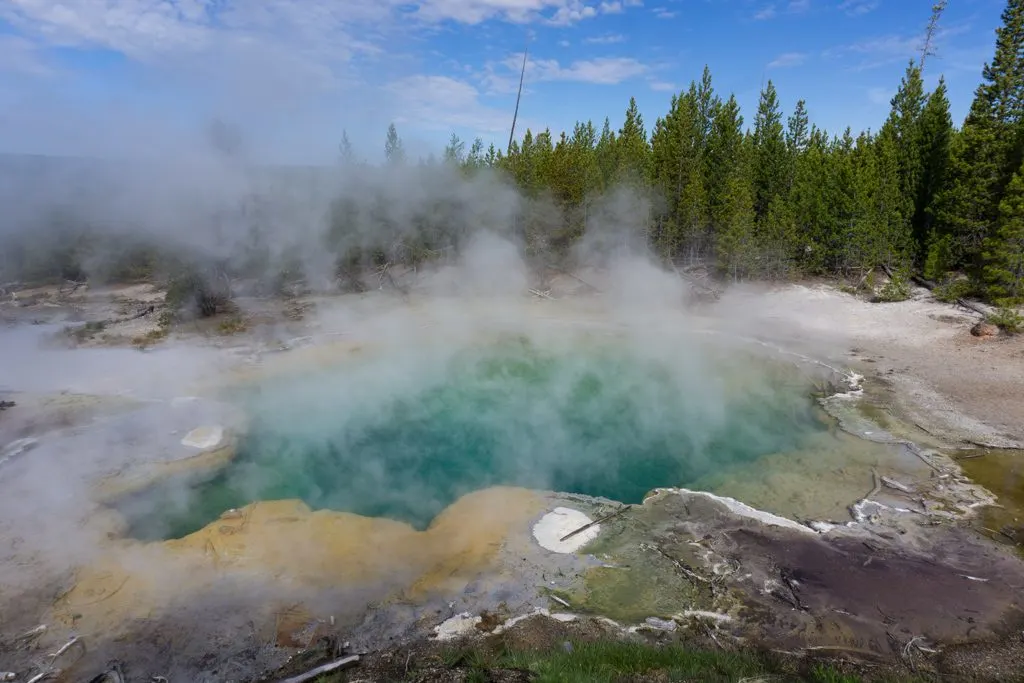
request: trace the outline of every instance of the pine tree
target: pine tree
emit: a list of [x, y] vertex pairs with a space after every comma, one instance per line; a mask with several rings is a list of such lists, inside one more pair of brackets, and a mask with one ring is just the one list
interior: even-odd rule
[[616, 141], [616, 147], [618, 154], [618, 166], [619, 178], [625, 182], [638, 185], [646, 182], [650, 174], [650, 150], [642, 116], [639, 112], [635, 98], [630, 98], [623, 125]]
[[664, 215], [659, 218], [656, 234], [657, 246], [663, 255], [673, 257], [680, 255], [686, 246], [694, 257], [706, 250], [708, 209], [702, 169], [704, 125], [701, 116], [701, 97], [708, 98], [707, 92], [701, 94], [694, 83], [686, 95], [673, 97], [668, 115], [656, 122], [651, 138], [651, 170], [653, 183], [665, 199], [666, 205]]
[[343, 165], [351, 165], [355, 163], [355, 154], [346, 131], [343, 130], [342, 137], [339, 147], [339, 162]]
[[403, 145], [393, 122], [389, 126], [385, 143], [385, 156], [387, 161], [392, 164], [400, 164], [405, 162], [405, 153]]
[[477, 171], [485, 165], [486, 161], [483, 150], [483, 140], [477, 136], [474, 140], [462, 163], [462, 167], [464, 172], [471, 174]]
[[444, 162], [453, 165], [462, 165], [464, 158], [465, 142], [461, 140], [457, 134], [452, 133], [448, 143], [445, 148], [443, 156]]
[[702, 74], [700, 84], [691, 83], [689, 93], [695, 105], [698, 125], [700, 143], [702, 147], [706, 146], [712, 127], [715, 116], [722, 103], [721, 98], [715, 94], [712, 83], [712, 77], [709, 67], [705, 65]]
[[730, 97], [716, 112], [708, 138], [707, 149], [705, 155], [704, 176], [708, 194], [710, 221], [716, 229], [725, 224], [729, 212], [730, 198], [734, 193], [727, 188], [727, 183], [740, 165], [744, 137], [743, 128], [743, 118], [738, 104], [734, 96]]
[[1011, 306], [1024, 303], [1024, 166], [1013, 177], [1007, 188], [1005, 196], [1000, 204], [998, 224], [995, 233], [985, 240], [983, 256], [985, 260], [984, 277], [988, 297], [1000, 305]]
[[945, 184], [950, 166], [950, 147], [954, 132], [944, 79], [940, 78], [937, 88], [930, 94], [921, 114], [919, 128], [919, 147], [920, 171], [912, 220], [912, 232], [920, 255], [931, 242], [934, 225], [935, 203], [938, 192]]
[[791, 155], [796, 155], [805, 152], [809, 141], [809, 117], [806, 109], [806, 105], [805, 101], [801, 99], [796, 104], [793, 114], [788, 118], [787, 123], [786, 143]]
[[935, 221], [939, 236], [950, 235], [954, 251], [955, 265], [975, 269], [980, 265], [983, 244], [999, 217], [999, 204], [1005, 189], [1021, 161], [1021, 129], [1024, 111], [1024, 0], [1009, 0], [1002, 14], [1002, 25], [997, 31], [996, 49], [993, 61], [983, 68], [983, 82], [977, 89], [968, 116], [952, 147], [948, 184], [936, 200]]
[[813, 126], [809, 132], [806, 148], [794, 161], [793, 182], [790, 199], [796, 235], [795, 242], [796, 254], [800, 267], [810, 272], [821, 272], [825, 269], [826, 248], [833, 228], [830, 201], [832, 190], [832, 172], [827, 135]]
[[908, 65], [896, 94], [892, 99], [890, 114], [879, 134], [879, 139], [892, 146], [898, 171], [896, 180], [899, 189], [900, 215], [906, 222], [906, 231], [912, 231], [911, 222], [915, 214], [923, 171], [922, 162], [921, 118], [925, 104], [924, 88], [919, 67], [912, 60]]
[[615, 134], [611, 128], [609, 119], [605, 117], [601, 133], [597, 143], [595, 152], [602, 179], [602, 189], [609, 189], [619, 174], [619, 148]]
[[786, 182], [788, 161], [782, 117], [774, 84], [769, 80], [765, 89], [761, 93], [757, 112], [754, 123], [753, 141], [754, 145], [753, 172], [755, 211], [759, 221], [763, 219], [772, 200], [783, 193]]
[[749, 169], [746, 163], [738, 159], [738, 163], [726, 182], [722, 196], [722, 222], [716, 237], [716, 259], [719, 271], [735, 281], [749, 276], [755, 266], [757, 251], [754, 232], [755, 226], [754, 195], [749, 176]]

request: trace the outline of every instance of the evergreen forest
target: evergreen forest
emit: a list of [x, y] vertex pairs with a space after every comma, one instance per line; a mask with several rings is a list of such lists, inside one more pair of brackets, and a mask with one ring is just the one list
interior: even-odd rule
[[[298, 277], [314, 263], [345, 287], [367, 268], [402, 262], [414, 265], [460, 252], [468, 234], [485, 227], [513, 238], [528, 258], [548, 262], [571, 259], [581, 241], [611, 224], [630, 242], [666, 265], [702, 265], [723, 280], [784, 280], [824, 276], [862, 283], [876, 273], [888, 275], [888, 299], [906, 298], [912, 279], [931, 287], [940, 299], [974, 297], [1007, 309], [1024, 303], [1024, 0], [1007, 0], [995, 38], [994, 55], [984, 67], [966, 119], [956, 126], [941, 73], [934, 90], [924, 88], [924, 70], [936, 68], [932, 43], [945, 2], [934, 5], [919, 58], [908, 61], [888, 116], [876, 131], [826, 131], [815, 125], [804, 99], [785, 112], [773, 82], [766, 82], [750, 121], [732, 96], [716, 91], [709, 67], [684, 91], [672, 96], [668, 111], [652, 123], [644, 120], [631, 99], [620, 128], [587, 120], [562, 133], [527, 130], [504, 150], [452, 136], [441, 159], [410, 161], [394, 123], [387, 128], [384, 165], [368, 165], [356, 159], [348, 136], [343, 134], [337, 169], [260, 170], [260, 181], [228, 204], [202, 208], [213, 192], [174, 204], [172, 212], [159, 214], [164, 228], [138, 229], [144, 217], [122, 208], [117, 229], [97, 227], [111, 217], [84, 216], [79, 199], [46, 209], [44, 226], [26, 223], [16, 239], [10, 230], [0, 248], [0, 280], [173, 277], [183, 272], [194, 282], [199, 252], [220, 281], [263, 275], [278, 283]], [[227, 159], [243, 145], [227, 128], [216, 129], [210, 143]], [[191, 251], [169, 244], [187, 234]], [[14, 221], [19, 213], [11, 209], [4, 220]]]
[[[929, 93], [921, 78], [930, 54], [927, 42], [920, 58], [909, 62], [891, 104], [891, 111], [878, 131], [825, 131], [814, 125], [803, 99], [787, 114], [771, 81], [764, 86], [750, 126], [733, 96], [716, 92], [709, 68], [683, 92], [672, 97], [669, 111], [649, 125], [631, 99], [621, 128], [614, 130], [607, 117], [600, 127], [590, 121], [577, 123], [571, 132], [528, 131], [505, 152], [477, 141], [469, 148], [453, 134], [443, 161], [458, 164], [466, 175], [497, 168], [527, 197], [555, 204], [561, 219], [523, 217], [526, 242], [557, 251], [570, 245], [585, 233], [588, 209], [596, 198], [625, 184], [645, 196], [642, 230], [649, 249], [662, 258], [684, 263], [703, 262], [728, 279], [773, 279], [832, 274], [854, 279], [874, 270], [929, 282], [950, 298], [973, 295], [1007, 307], [1024, 301], [1024, 0], [1008, 0], [996, 38], [995, 55], [985, 66], [966, 120], [955, 127], [942, 77]], [[400, 139], [392, 124], [385, 147], [390, 163], [404, 163]], [[930, 38], [944, 3], [937, 4], [927, 33]], [[348, 140], [342, 140], [342, 159], [352, 159]]]

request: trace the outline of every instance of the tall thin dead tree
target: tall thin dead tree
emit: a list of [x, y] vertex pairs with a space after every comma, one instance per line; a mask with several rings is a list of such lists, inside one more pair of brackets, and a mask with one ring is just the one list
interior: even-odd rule
[[948, 0], [940, 0], [932, 6], [931, 16], [927, 26], [919, 64], [919, 70], [923, 72], [924, 65], [927, 57], [935, 55], [933, 42], [939, 27], [939, 21], [943, 12], [948, 4]]
[[514, 137], [514, 133], [517, 119], [525, 73], [528, 53], [528, 42], [524, 49], [523, 59], [520, 79], [515, 107], [510, 134], [507, 152], [509, 155], [511, 152], [511, 148]]

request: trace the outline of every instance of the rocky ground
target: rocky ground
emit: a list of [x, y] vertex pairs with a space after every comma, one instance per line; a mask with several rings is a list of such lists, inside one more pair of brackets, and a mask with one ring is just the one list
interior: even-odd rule
[[[182, 448], [188, 430], [214, 419], [191, 403], [169, 405], [208, 381], [211, 370], [264, 371], [266, 358], [310, 358], [357, 327], [388, 327], [370, 314], [386, 294], [365, 295], [339, 310], [333, 297], [241, 301], [239, 310], [215, 320], [174, 327], [163, 314], [160, 291], [144, 286], [65, 292], [52, 288], [22, 292], [0, 308], [9, 329], [0, 342], [19, 361], [0, 387], [0, 399], [14, 403], [0, 414], [0, 486], [21, 487], [4, 502], [5, 578], [0, 594], [0, 671], [12, 671], [18, 681], [61, 668], [67, 680], [88, 680], [117, 658], [123, 681], [275, 680], [309, 669], [340, 653], [315, 647], [318, 642], [348, 642], [347, 652], [367, 653], [361, 664], [337, 680], [395, 680], [396, 661], [407, 654], [402, 677], [430, 642], [506, 632], [559, 645], [574, 633], [620, 638], [694, 636], [713, 648], [764, 648], [795, 660], [820, 657], [856, 660], [864, 673], [914, 670], [952, 680], [1020, 680], [1024, 656], [1024, 567], [1012, 538], [993, 541], [972, 529], [972, 515], [993, 498], [969, 482], [952, 456], [962, 446], [1015, 446], [1024, 441], [1024, 338], [978, 338], [969, 333], [978, 316], [918, 293], [908, 302], [871, 304], [827, 286], [793, 286], [774, 290], [732, 289], [715, 304], [684, 315], [692, 327], [751, 338], [865, 374], [867, 395], [880, 414], [857, 413], [876, 439], [922, 443], [905, 447], [919, 469], [911, 478], [868, 476], [848, 519], [790, 521], [699, 492], [665, 489], [625, 511], [612, 501], [545, 493], [486, 493], [462, 504], [465, 518], [480, 520], [477, 532], [458, 541], [460, 525], [418, 535], [393, 528], [394, 549], [368, 549], [383, 532], [375, 527], [354, 531], [356, 521], [297, 509], [225, 518], [174, 554], [160, 556], [167, 573], [154, 572], [151, 556], [96, 565], [95, 548], [118, 549], [116, 520], [104, 522], [94, 492], [73, 483], [90, 478], [116, 487], [220, 448]], [[595, 289], [619, 293], [623, 281], [596, 272], [548, 277], [529, 298], [538, 314], [587, 321]], [[335, 546], [338, 590], [289, 584], [287, 561], [269, 577], [260, 573], [271, 557], [296, 555], [295, 538], [362, 539]], [[595, 539], [577, 552], [554, 552], [539, 545], [536, 525], [558, 507], [573, 509], [594, 521], [619, 512], [588, 531]], [[367, 573], [401, 548], [413, 548], [406, 574], [341, 590], [353, 554]], [[92, 349], [94, 362], [80, 363], [58, 354], [41, 363], [18, 330], [42, 328], [54, 344]], [[95, 424], [123, 423], [122, 438], [102, 442], [103, 461], [77, 466], [72, 454], [95, 448]], [[159, 455], [143, 469], [125, 469], [139, 449], [157, 444]], [[416, 680], [459, 680], [458, 667], [438, 666]], [[105, 356], [103, 349], [135, 346], [134, 355]], [[32, 533], [66, 542], [33, 547]], [[237, 416], [218, 414], [215, 423], [232, 425]], [[538, 617], [509, 627], [508, 620], [537, 613]], [[485, 511], [498, 511], [501, 525], [491, 525]], [[73, 559], [90, 568], [68, 573]], [[316, 569], [330, 577], [330, 563]]]

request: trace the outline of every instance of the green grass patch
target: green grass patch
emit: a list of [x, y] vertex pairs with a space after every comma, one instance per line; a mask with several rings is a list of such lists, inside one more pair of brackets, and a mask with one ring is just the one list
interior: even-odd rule
[[[819, 662], [801, 662], [772, 654], [753, 651], [733, 651], [631, 641], [602, 640], [589, 642], [566, 641], [543, 651], [502, 651], [492, 654], [474, 647], [455, 647], [441, 654], [440, 660], [445, 667], [461, 670], [466, 676], [465, 680], [491, 680], [488, 672], [498, 670], [514, 670], [529, 672], [531, 680], [537, 683], [610, 683], [622, 681], [701, 681], [705, 683], [732, 683], [743, 680], [784, 681], [798, 683], [858, 683], [865, 680], [851, 665], [838, 666]], [[887, 681], [924, 681], [918, 678], [881, 678]], [[346, 680], [340, 677], [333, 679], [324, 677], [322, 683]], [[416, 678], [413, 670], [407, 678]]]

